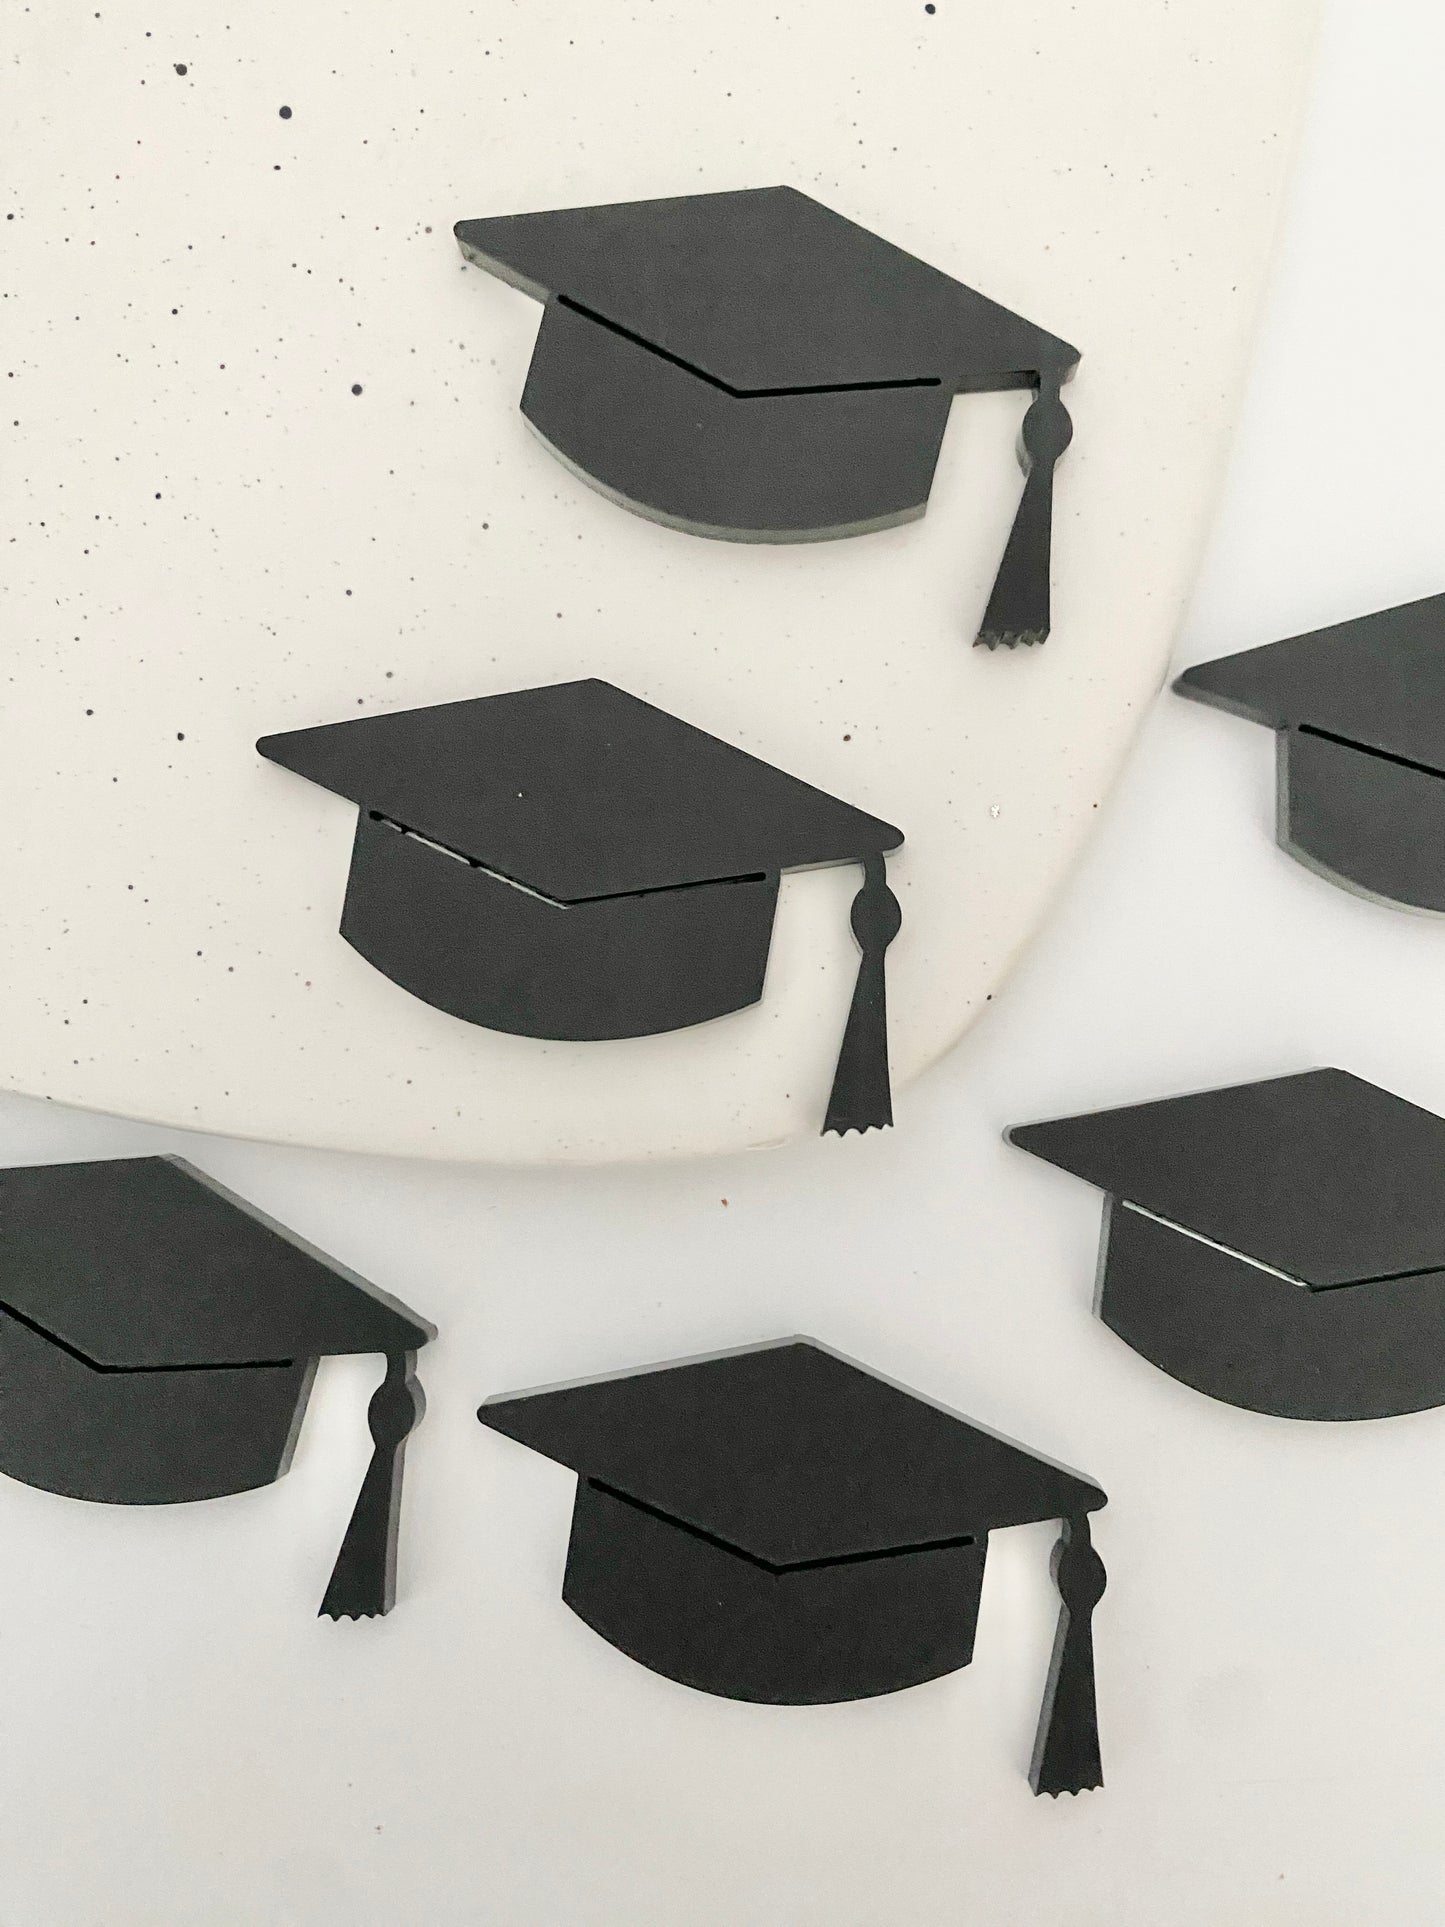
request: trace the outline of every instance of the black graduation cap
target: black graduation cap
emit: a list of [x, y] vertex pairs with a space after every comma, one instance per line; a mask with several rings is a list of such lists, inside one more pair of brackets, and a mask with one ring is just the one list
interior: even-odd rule
[[884, 855], [902, 843], [901, 831], [595, 678], [263, 737], [259, 753], [360, 805], [340, 933], [397, 985], [450, 1014], [494, 1030], [550, 1039], [597, 1040], [668, 1032], [746, 1007], [761, 998], [781, 870], [858, 861], [865, 876], [851, 918], [862, 955], [824, 1129], [840, 1132], [891, 1124], [883, 954], [899, 927], [899, 909], [885, 881]]
[[544, 312], [521, 404], [525, 417], [565, 464], [613, 499], [665, 524], [708, 536], [777, 542], [844, 536], [912, 520], [926, 508], [952, 397], [963, 392], [1029, 387], [1036, 393], [1021, 430], [1025, 490], [978, 640], [989, 645], [1040, 641], [1048, 634], [1053, 467], [1072, 435], [1059, 390], [1080, 359], [1072, 346], [792, 188], [774, 187], [460, 221], [454, 230], [464, 257], [544, 302]]
[[155, 1156], [0, 1170], [0, 1470], [32, 1486], [77, 1498], [120, 1504], [166, 1504], [211, 1498], [268, 1485], [287, 1471], [317, 1363], [322, 1356], [381, 1352], [387, 1371], [368, 1412], [375, 1450], [320, 1611], [333, 1618], [384, 1614], [392, 1604], [403, 1443], [421, 1413], [413, 1356], [435, 1329], [178, 1158]]
[[1009, 1141], [1108, 1192], [1098, 1284], [1098, 1316], [1144, 1356], [1187, 1385], [1233, 1404], [1283, 1417], [1340, 1420], [1387, 1416], [1445, 1403], [1445, 1120], [1340, 1069], [1320, 1070], [1010, 1129]]
[[1445, 912], [1445, 595], [1438, 595], [1190, 668], [1173, 685], [1178, 693], [1266, 725], [1278, 733], [1277, 835], [1282, 846], [1310, 867], [1367, 894], [1415, 907]]
[[623, 1376], [488, 1400], [477, 1414], [485, 1424], [579, 1473], [562, 1598], [602, 1637], [653, 1671], [722, 1697], [778, 1704], [832, 1703], [891, 1692], [945, 1675], [971, 1661], [989, 1531], [1057, 1517], [1065, 1523], [1053, 1560], [1062, 1607], [1031, 1772], [1035, 1792], [1076, 1792], [1102, 1785], [1095, 1707], [1091, 1615], [1106, 1583], [1086, 1517], [1107, 1502], [1097, 1486], [896, 1385], [804, 1337], [712, 1357], [657, 1366]]

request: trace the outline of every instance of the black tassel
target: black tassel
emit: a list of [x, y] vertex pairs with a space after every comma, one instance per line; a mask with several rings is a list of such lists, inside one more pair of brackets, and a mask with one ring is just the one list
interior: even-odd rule
[[378, 1616], [388, 1612], [393, 1605], [404, 1442], [424, 1412], [424, 1400], [415, 1377], [415, 1352], [387, 1354], [386, 1375], [369, 1402], [368, 1420], [375, 1447], [318, 1614], [336, 1619]]
[[1105, 1589], [1106, 1575], [1102, 1560], [1092, 1546], [1087, 1516], [1064, 1521], [1050, 1563], [1062, 1603], [1029, 1777], [1035, 1794], [1076, 1793], [1103, 1785], [1097, 1717], [1091, 1616]]
[[823, 1128], [838, 1134], [890, 1126], [893, 1122], [888, 1058], [885, 953], [901, 926], [901, 910], [886, 881], [885, 859], [879, 854], [863, 859], [864, 881], [851, 906], [850, 923], [862, 953]]
[[1022, 423], [1019, 459], [1027, 480], [976, 643], [989, 647], [1042, 643], [1049, 633], [1053, 482], [1053, 468], [1072, 440], [1072, 422], [1060, 395], [1060, 375], [1052, 372], [1043, 374]]

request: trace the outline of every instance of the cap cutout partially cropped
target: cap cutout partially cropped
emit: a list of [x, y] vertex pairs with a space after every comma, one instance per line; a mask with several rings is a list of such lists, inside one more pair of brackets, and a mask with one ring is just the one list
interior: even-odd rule
[[1173, 684], [1179, 694], [1268, 726], [1277, 736], [1276, 832], [1279, 843], [1302, 863], [1351, 890], [1397, 905], [1445, 912], [1445, 595], [1438, 595], [1189, 668]]
[[1103, 1189], [1108, 1195], [1098, 1283], [1097, 1314], [1134, 1348], [1179, 1380], [1226, 1402], [1283, 1417], [1342, 1420], [1392, 1415], [1445, 1403], [1445, 1120], [1340, 1069], [1321, 1070], [1014, 1128], [1009, 1141]]
[[375, 1450], [321, 1609], [330, 1617], [383, 1614], [392, 1604], [403, 1444], [420, 1413], [413, 1356], [435, 1333], [429, 1324], [177, 1158], [145, 1157], [7, 1169], [0, 1178], [0, 1470], [26, 1483], [76, 1498], [123, 1504], [164, 1504], [222, 1496], [271, 1483], [286, 1471], [319, 1358], [367, 1351], [386, 1354], [386, 1375], [369, 1408]]

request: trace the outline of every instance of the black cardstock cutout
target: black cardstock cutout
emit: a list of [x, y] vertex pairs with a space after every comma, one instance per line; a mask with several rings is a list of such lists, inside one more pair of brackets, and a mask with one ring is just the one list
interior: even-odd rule
[[1445, 913], [1445, 596], [1435, 596], [1196, 666], [1184, 672], [1173, 685], [1178, 694], [1273, 728], [1277, 739], [1276, 839], [1297, 860], [1340, 885], [1384, 902]]
[[1106, 1191], [1096, 1299], [1097, 1315], [1140, 1354], [1181, 1382], [1230, 1404], [1288, 1419], [1347, 1421], [1398, 1415], [1445, 1404], [1445, 1120], [1341, 1070], [1329, 1069], [1011, 1129], [1009, 1141]]
[[885, 876], [885, 856], [903, 842], [897, 829], [596, 678], [263, 737], [259, 753], [359, 805], [340, 934], [396, 985], [450, 1015], [495, 1031], [551, 1040], [596, 1041], [668, 1033], [755, 1005], [761, 999], [781, 874], [786, 869], [858, 862], [864, 875], [849, 916], [860, 959], [823, 1128], [839, 1134], [891, 1124], [884, 956], [902, 921]]
[[758, 543], [840, 538], [895, 525], [924, 513], [952, 400], [955, 394], [1019, 388], [1034, 393], [1019, 439], [1025, 486], [977, 640], [988, 647], [1040, 642], [1049, 634], [1053, 472], [1073, 433], [1059, 390], [1080, 359], [1073, 347], [792, 188], [780, 187], [460, 221], [454, 231], [465, 259], [541, 300], [545, 307], [521, 404], [523, 415], [564, 464], [612, 500], [664, 525], [707, 536]]
[[320, 1611], [334, 1618], [384, 1614], [393, 1603], [403, 1447], [422, 1409], [414, 1374], [416, 1350], [434, 1335], [433, 1328], [179, 1159], [153, 1157], [0, 1170], [0, 1470], [24, 1483], [77, 1499], [131, 1505], [183, 1503], [251, 1490], [275, 1482], [288, 1468], [320, 1357], [381, 1350], [388, 1366], [368, 1412], [375, 1449]]
[[1055, 1518], [1064, 1522], [1051, 1564], [1062, 1604], [1030, 1773], [1035, 1793], [1078, 1792], [1101, 1785], [1091, 1621], [1106, 1581], [1087, 1518], [1107, 1501], [1095, 1485], [802, 1337], [610, 1378], [488, 1400], [477, 1414], [483, 1423], [578, 1473], [562, 1598], [610, 1644], [657, 1673], [716, 1696], [774, 1704], [829, 1704], [899, 1691], [967, 1666], [972, 1656], [989, 1531]]

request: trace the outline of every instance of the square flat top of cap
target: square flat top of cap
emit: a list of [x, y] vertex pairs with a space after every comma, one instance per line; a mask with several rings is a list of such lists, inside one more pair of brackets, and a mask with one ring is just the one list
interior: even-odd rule
[[1180, 693], [1277, 729], [1305, 724], [1369, 748], [1445, 772], [1445, 595], [1439, 595], [1195, 666], [1179, 676], [1174, 687]]
[[433, 1334], [430, 1327], [178, 1159], [145, 1157], [0, 1170], [0, 1304], [99, 1367], [134, 1370], [262, 1363], [352, 1353], [416, 1349]]
[[339, 723], [262, 738], [261, 755], [558, 902], [572, 902], [860, 858], [898, 847], [901, 831], [600, 680], [591, 679]]
[[455, 231], [466, 257], [542, 299], [557, 294], [741, 392], [760, 392], [931, 379], [948, 384], [1074, 367], [1078, 352], [1057, 338], [791, 187], [775, 187], [459, 221]]
[[780, 1566], [916, 1547], [1022, 1523], [1081, 1514], [1106, 1502], [1097, 1487], [802, 1338], [708, 1359], [669, 1365], [613, 1379], [488, 1401], [478, 1413], [484, 1424], [755, 1559]]
[[1009, 1131], [1011, 1142], [1186, 1230], [1320, 1289], [1445, 1267], [1445, 1120], [1338, 1068], [1323, 1070], [1027, 1126]]

